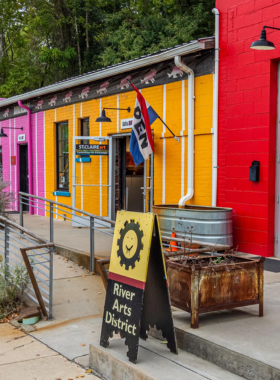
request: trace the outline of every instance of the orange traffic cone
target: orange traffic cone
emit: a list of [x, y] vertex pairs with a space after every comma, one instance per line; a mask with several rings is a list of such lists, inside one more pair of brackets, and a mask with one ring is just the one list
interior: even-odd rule
[[[172, 251], [178, 251], [177, 244], [177, 242], [175, 241], [171, 241], [170, 244], [170, 248], [165, 250], [169, 252]], [[172, 230], [171, 237], [177, 238], [176, 237], [176, 233], [173, 231]]]

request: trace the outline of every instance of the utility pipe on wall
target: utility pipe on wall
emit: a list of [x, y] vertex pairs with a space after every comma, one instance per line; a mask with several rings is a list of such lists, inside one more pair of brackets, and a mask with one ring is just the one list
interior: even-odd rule
[[175, 60], [175, 65], [183, 71], [188, 74], [188, 185], [187, 194], [179, 200], [179, 207], [184, 207], [186, 202], [193, 197], [194, 193], [194, 102], [195, 98], [194, 93], [194, 74], [193, 70], [184, 64], [181, 60], [181, 56], [177, 56], [173, 59]]
[[[29, 187], [29, 193], [33, 195], [33, 184], [32, 165], [32, 130], [31, 126], [32, 122], [31, 115], [31, 109], [28, 107], [22, 104], [22, 101], [18, 101], [18, 105], [22, 108], [26, 110], [27, 110], [28, 118], [28, 134], [29, 138], [28, 143], [28, 173], [29, 179], [28, 183]], [[32, 216], [33, 212], [33, 207], [31, 207], [32, 203], [32, 199], [30, 199], [30, 205], [29, 212]]]
[[212, 11], [215, 15], [215, 71], [214, 78], [213, 101], [213, 158], [212, 163], [213, 161], [212, 178], [212, 206], [216, 208], [217, 202], [217, 188], [218, 166], [218, 94], [219, 72], [219, 12], [217, 8], [212, 9]]

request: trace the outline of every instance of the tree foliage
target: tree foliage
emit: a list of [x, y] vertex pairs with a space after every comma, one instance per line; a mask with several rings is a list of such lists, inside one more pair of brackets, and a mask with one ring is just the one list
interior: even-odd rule
[[7, 97], [50, 84], [68, 77], [84, 73], [98, 68], [117, 63], [201, 37], [212, 35], [214, 28], [214, 17], [211, 11], [214, 5], [214, 0], [36, 0], [0, 0], [0, 97]]

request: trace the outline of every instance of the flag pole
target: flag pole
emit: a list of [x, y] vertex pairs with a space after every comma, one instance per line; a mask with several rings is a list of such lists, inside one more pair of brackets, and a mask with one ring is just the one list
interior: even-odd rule
[[[157, 115], [160, 120], [170, 132], [173, 136], [175, 140], [179, 143], [179, 137], [175, 136], [175, 135], [171, 130], [162, 119], [158, 114]], [[129, 83], [130, 85], [131, 83], [131, 82], [129, 78], [128, 77], [126, 78]]]
[[161, 121], [163, 123], [173, 136], [176, 141], [179, 142], [179, 137], [175, 136], [175, 135], [166, 124], [158, 114], [158, 117]]

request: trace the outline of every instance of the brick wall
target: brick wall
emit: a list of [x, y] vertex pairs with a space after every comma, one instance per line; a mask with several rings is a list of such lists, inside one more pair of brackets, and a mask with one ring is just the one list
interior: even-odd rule
[[[115, 110], [106, 110], [106, 115], [112, 119], [111, 123], [99, 123], [95, 122], [103, 107], [115, 107], [124, 108], [131, 107], [132, 111], [135, 105], [136, 93], [132, 91], [126, 93], [83, 102], [51, 110], [45, 111], [45, 133], [47, 158], [46, 163], [46, 197], [63, 203], [72, 204], [72, 143], [73, 129], [77, 137], [79, 129], [80, 118], [85, 117], [89, 118], [90, 128], [90, 136], [106, 136], [110, 134], [120, 132], [120, 120], [132, 116], [125, 111], [119, 111], [119, 119]], [[188, 100], [188, 79], [163, 86], [161, 85], [141, 90], [143, 95], [161, 117], [166, 119], [167, 125], [173, 130], [176, 135], [180, 136], [184, 124], [185, 128], [179, 143], [172, 138], [170, 132], [166, 130], [162, 139], [163, 125], [158, 119], [153, 123], [155, 152], [154, 159], [154, 204], [171, 203], [178, 204], [179, 200], [187, 191], [187, 164], [188, 114], [187, 110]], [[199, 205], [211, 205], [212, 173], [212, 136], [211, 132], [212, 122], [213, 94], [213, 74], [195, 78], [195, 182], [194, 197], [187, 203]], [[70, 197], [53, 196], [53, 192], [57, 190], [55, 176], [56, 171], [55, 152], [55, 123], [68, 120], [69, 130], [69, 172], [70, 183], [69, 187]], [[108, 187], [76, 187], [76, 206], [94, 214], [104, 216], [108, 216]], [[90, 184], [99, 184], [101, 179], [104, 185], [108, 184], [108, 156], [101, 157], [102, 163], [100, 168], [100, 156], [91, 156], [91, 163], [76, 163], [76, 173], [79, 183]], [[182, 170], [182, 141], [184, 137], [185, 143], [183, 171]], [[185, 110], [183, 121], [182, 106]], [[163, 146], [165, 140], [165, 151]], [[183, 92], [185, 101], [183, 102]]]
[[[277, 66], [276, 61], [280, 56], [280, 32], [267, 30], [267, 38], [275, 43], [276, 49], [272, 51], [255, 51], [249, 48], [252, 42], [259, 39], [261, 30], [264, 25], [280, 27], [280, 0], [252, 0], [248, 1], [228, 0], [216, 0], [216, 6], [220, 12], [220, 57], [219, 108], [218, 205], [234, 208], [234, 244], [241, 251], [266, 256], [274, 256], [274, 218], [275, 196], [275, 165], [276, 131], [277, 75]], [[249, 181], [249, 168], [253, 160], [260, 160], [260, 182], [254, 183]]]
[[[14, 196], [14, 200], [11, 205], [12, 210], [19, 210], [18, 199], [18, 191], [20, 190], [19, 177], [19, 144], [29, 144], [30, 141], [28, 129], [28, 119], [27, 114], [19, 117], [0, 122], [0, 128], [3, 128], [8, 137], [4, 137], [0, 138], [0, 144], [2, 147], [3, 173], [3, 179], [9, 183], [9, 191], [13, 192]], [[33, 194], [44, 197], [45, 180], [44, 145], [44, 112], [40, 112], [32, 115], [32, 158], [33, 166], [32, 170], [33, 176], [33, 187], [28, 191]], [[25, 134], [25, 142], [18, 142], [18, 135]], [[34, 214], [44, 215], [43, 210], [34, 209]], [[16, 165], [11, 165], [11, 156], [16, 156]], [[19, 128], [23, 127], [23, 130], [19, 129], [5, 129], [5, 127], [14, 128]]]

